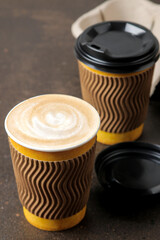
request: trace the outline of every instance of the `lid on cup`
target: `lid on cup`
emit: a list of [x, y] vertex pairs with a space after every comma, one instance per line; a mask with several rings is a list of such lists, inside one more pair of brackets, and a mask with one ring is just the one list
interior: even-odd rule
[[99, 181], [103, 187], [113, 193], [117, 193], [121, 196], [142, 196], [155, 194], [160, 192], [160, 146], [152, 144], [139, 142], [125, 142], [127, 143], [122, 143], [109, 147], [104, 150], [98, 155], [96, 159], [95, 168]]
[[130, 72], [142, 70], [151, 66], [155, 63], [158, 58], [159, 45], [158, 41], [151, 31], [141, 25], [130, 22], [118, 21], [114, 21], [110, 22], [105, 22], [94, 25], [86, 29], [79, 37], [76, 42], [75, 51], [77, 58], [85, 64], [91, 67], [96, 69], [101, 70], [108, 72], [118, 72], [116, 73]]

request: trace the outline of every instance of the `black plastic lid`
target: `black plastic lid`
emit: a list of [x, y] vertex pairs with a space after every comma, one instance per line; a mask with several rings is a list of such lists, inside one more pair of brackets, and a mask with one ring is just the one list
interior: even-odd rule
[[158, 58], [159, 45], [158, 41], [151, 31], [141, 25], [129, 22], [119, 21], [113, 21], [111, 22], [105, 22], [98, 24], [92, 26], [86, 29], [78, 38], [76, 42], [75, 48], [75, 52], [78, 59], [90, 67], [108, 72], [115, 72], [120, 73], [138, 71], [142, 70], [151, 66], [155, 63]]
[[125, 142], [127, 143], [122, 143], [109, 147], [104, 150], [98, 155], [96, 159], [95, 168], [99, 181], [103, 187], [113, 193], [117, 193], [121, 195], [127, 195], [142, 196], [155, 194], [160, 193], [160, 146], [152, 144], [139, 142]]

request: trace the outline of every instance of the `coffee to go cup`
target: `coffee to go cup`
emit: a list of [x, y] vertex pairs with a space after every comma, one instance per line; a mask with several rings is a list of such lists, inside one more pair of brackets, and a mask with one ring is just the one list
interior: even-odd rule
[[26, 218], [31, 224], [40, 229], [51, 231], [57, 231], [67, 229], [72, 227], [79, 223], [85, 216], [86, 208], [90, 190], [91, 179], [94, 161], [94, 156], [96, 141], [96, 135], [99, 128], [100, 122], [99, 116], [96, 110], [89, 104], [83, 100], [71, 96], [55, 94], [48, 94], [31, 98], [17, 105], [10, 111], [5, 120], [5, 128], [8, 135], [12, 161], [16, 180], [19, 197]]
[[84, 31], [79, 37], [76, 42], [75, 49], [75, 53], [78, 60], [81, 87], [83, 99], [92, 104], [100, 114], [101, 122], [100, 130], [98, 131], [97, 140], [102, 143], [107, 144], [114, 144], [120, 142], [136, 140], [142, 133], [147, 111], [149, 100], [149, 95], [155, 63], [159, 56], [159, 44], [156, 38], [149, 30], [142, 26], [131, 22], [113, 21], [111, 22], [105, 22], [91, 26]]

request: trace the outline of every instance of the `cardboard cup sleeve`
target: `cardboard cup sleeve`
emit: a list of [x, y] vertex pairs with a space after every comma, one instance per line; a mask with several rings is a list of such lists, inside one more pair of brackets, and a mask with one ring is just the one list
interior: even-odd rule
[[41, 161], [27, 157], [16, 150], [10, 142], [10, 146], [11, 156], [13, 164], [14, 172], [17, 184], [18, 193], [21, 204], [30, 212], [39, 217], [47, 219], [62, 219], [73, 215], [77, 213], [84, 208], [87, 203], [89, 196], [91, 181], [93, 167], [94, 161], [94, 156], [96, 143], [85, 153], [75, 158], [67, 160], [57, 161], [52, 162], [50, 161]]
[[143, 71], [129, 74], [107, 74], [99, 74], [92, 71], [79, 61], [78, 61], [80, 77], [81, 86], [83, 99], [90, 103], [96, 108], [100, 115], [101, 120], [101, 124], [100, 129], [103, 131], [113, 133], [122, 133], [127, 132], [133, 130], [137, 128], [142, 124], [143, 124], [146, 117], [148, 107], [150, 87], [151, 85], [154, 66]]

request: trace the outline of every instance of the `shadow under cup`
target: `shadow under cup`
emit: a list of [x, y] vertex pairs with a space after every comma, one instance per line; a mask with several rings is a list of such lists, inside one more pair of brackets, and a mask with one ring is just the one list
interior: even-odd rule
[[114, 21], [116, 22], [105, 22], [91, 26], [84, 31], [79, 37], [76, 42], [75, 51], [78, 60], [81, 88], [83, 99], [90, 103], [96, 108], [100, 115], [101, 121], [101, 125], [97, 135], [97, 140], [102, 143], [111, 145], [119, 142], [132, 141], [137, 139], [142, 133], [148, 107], [150, 90], [155, 63], [158, 58], [159, 44], [157, 40], [149, 30], [137, 24], [126, 22]]

